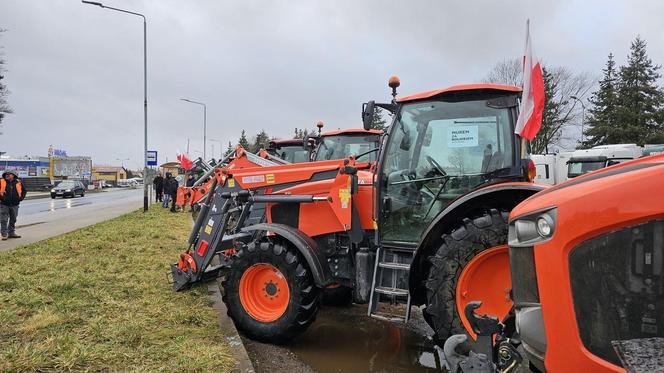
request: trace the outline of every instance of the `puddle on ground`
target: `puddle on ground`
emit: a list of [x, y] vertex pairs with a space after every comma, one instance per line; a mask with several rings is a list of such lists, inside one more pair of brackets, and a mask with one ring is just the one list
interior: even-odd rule
[[289, 347], [301, 360], [319, 372], [442, 372], [442, 351], [435, 348], [433, 343], [425, 336], [425, 332], [413, 326], [386, 322], [371, 318], [366, 315], [366, 307], [353, 306], [345, 308], [325, 308], [318, 313], [316, 320], [306, 332], [296, 338]]

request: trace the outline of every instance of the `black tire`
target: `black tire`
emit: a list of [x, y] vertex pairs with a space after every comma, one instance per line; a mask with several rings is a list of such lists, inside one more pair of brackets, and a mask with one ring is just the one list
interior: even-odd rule
[[83, 197], [85, 196], [85, 192], [83, 191], [82, 191], [80, 196]]
[[437, 342], [442, 344], [451, 335], [465, 333], [456, 305], [455, 295], [458, 280], [461, 273], [469, 261], [484, 250], [497, 246], [507, 244], [507, 224], [509, 212], [491, 209], [472, 219], [466, 218], [452, 230], [442, 235], [439, 247], [433, 255], [428, 258], [428, 275], [425, 283], [427, 304], [423, 312], [424, 318], [434, 331]]
[[56, 197], [56, 196], [52, 194], [51, 197], [53, 199], [57, 198]]
[[[253, 339], [273, 343], [285, 342], [305, 330], [314, 320], [319, 307], [320, 289], [315, 286], [312, 275], [304, 259], [296, 249], [287, 244], [265, 240], [251, 243], [240, 249], [233, 258], [231, 269], [222, 284], [224, 290], [223, 299], [228, 309], [228, 314], [233, 320], [237, 328]], [[271, 322], [262, 322], [255, 319], [246, 311], [241, 302], [239, 292], [240, 281], [245, 271], [254, 265], [260, 263], [267, 263], [275, 267], [281, 272], [288, 284], [290, 296], [288, 305], [284, 313], [277, 319]]]
[[352, 302], [352, 298], [353, 296], [351, 288], [343, 286], [339, 286], [334, 288], [327, 288], [323, 289], [322, 298], [322, 304], [326, 306], [332, 306], [337, 307], [350, 305]]

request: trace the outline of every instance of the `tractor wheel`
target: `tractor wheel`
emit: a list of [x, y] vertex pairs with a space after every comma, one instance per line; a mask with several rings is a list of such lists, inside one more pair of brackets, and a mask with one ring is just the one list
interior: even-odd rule
[[[458, 286], [463, 285], [458, 282], [463, 274], [469, 272], [464, 270], [474, 265], [479, 258], [489, 256], [494, 262], [490, 263], [490, 268], [500, 267], [497, 276], [477, 285], [481, 289], [468, 297], [473, 298], [479, 294], [485, 296], [483, 287], [490, 287], [494, 290], [498, 289], [498, 297], [502, 297], [498, 306], [501, 312], [508, 312], [512, 304], [505, 302], [504, 286], [509, 287], [510, 281], [506, 247], [507, 241], [507, 224], [509, 212], [492, 209], [472, 219], [466, 218], [452, 230], [442, 235], [438, 249], [428, 259], [428, 275], [425, 283], [427, 304], [423, 312], [424, 318], [434, 331], [436, 341], [442, 344], [450, 336], [454, 334], [462, 334], [467, 330], [464, 328], [465, 316], [460, 316], [459, 311], [463, 312], [458, 301]], [[488, 299], [465, 299], [466, 303], [473, 300], [481, 300], [485, 301], [479, 313], [486, 314], [490, 312], [482, 312]], [[495, 292], [490, 295], [495, 299]], [[507, 279], [504, 278], [507, 272]]]
[[228, 314], [233, 320], [237, 328], [253, 339], [269, 342], [283, 342], [302, 332], [314, 321], [319, 305], [319, 290], [314, 284], [312, 276], [307, 264], [299, 252], [292, 247], [283, 243], [264, 240], [251, 243], [240, 249], [233, 259], [231, 269], [222, 284], [224, 291], [223, 299], [228, 309]]
[[352, 298], [353, 296], [351, 288], [344, 286], [338, 285], [334, 287], [328, 287], [323, 289], [322, 300], [322, 304], [328, 306], [346, 306], [352, 303]]

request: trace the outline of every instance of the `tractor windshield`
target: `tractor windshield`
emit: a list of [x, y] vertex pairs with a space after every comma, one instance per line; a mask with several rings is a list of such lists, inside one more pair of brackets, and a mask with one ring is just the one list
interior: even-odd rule
[[278, 157], [291, 163], [299, 163], [308, 162], [309, 152], [300, 144], [295, 144], [291, 145], [281, 145], [269, 150], [269, 153]]
[[487, 100], [457, 101], [458, 102], [436, 101], [418, 102], [402, 106], [392, 127], [382, 170], [384, 183], [383, 192], [389, 201], [389, 212], [384, 220], [383, 239], [390, 241], [417, 242], [424, 230], [435, 216], [452, 201], [514, 166], [514, 140], [512, 118], [509, 108], [495, 108], [488, 105]]
[[[378, 147], [380, 136], [375, 134], [365, 134], [362, 133], [353, 135], [346, 135], [324, 136], [320, 141], [314, 157], [314, 161], [318, 161], [342, 159], [350, 155], [360, 155]], [[377, 153], [373, 152], [362, 157], [362, 161], [370, 162], [375, 161]]]

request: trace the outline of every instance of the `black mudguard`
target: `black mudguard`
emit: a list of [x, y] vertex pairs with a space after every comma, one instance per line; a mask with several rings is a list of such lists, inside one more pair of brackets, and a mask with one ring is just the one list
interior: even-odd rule
[[247, 227], [241, 229], [243, 232], [264, 231], [269, 231], [291, 243], [302, 255], [306, 261], [313, 275], [314, 282], [317, 286], [322, 288], [332, 284], [335, 282], [331, 273], [326, 264], [326, 259], [324, 254], [318, 248], [318, 246], [314, 240], [298, 229], [284, 224], [261, 223]]

